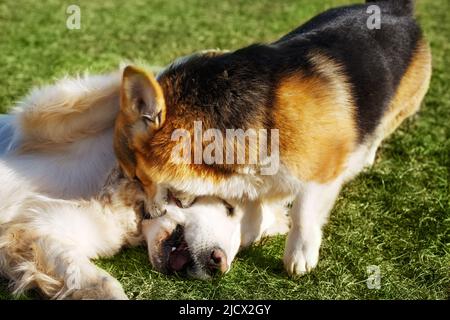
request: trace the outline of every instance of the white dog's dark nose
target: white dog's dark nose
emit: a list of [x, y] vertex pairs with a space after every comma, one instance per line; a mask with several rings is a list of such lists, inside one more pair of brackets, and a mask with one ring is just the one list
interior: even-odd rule
[[210, 258], [207, 264], [208, 269], [213, 273], [219, 272], [223, 274], [227, 271], [227, 258], [225, 252], [222, 250], [217, 248], [212, 251]]

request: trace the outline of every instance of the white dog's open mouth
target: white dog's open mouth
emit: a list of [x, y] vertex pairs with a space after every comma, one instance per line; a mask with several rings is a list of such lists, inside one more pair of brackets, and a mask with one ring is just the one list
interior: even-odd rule
[[164, 241], [163, 246], [163, 258], [165, 262], [165, 268], [167, 273], [178, 273], [185, 274], [187, 270], [193, 263], [191, 252], [189, 250], [188, 245], [184, 237], [184, 229], [182, 225], [177, 225], [177, 226], [170, 236]]
[[193, 254], [196, 250], [191, 251], [185, 237], [185, 228], [181, 225], [177, 225], [173, 232], [163, 241], [160, 252], [159, 266], [154, 266], [160, 271], [165, 273], [204, 279], [224, 274], [228, 270], [226, 253], [224, 251], [214, 246], [198, 251], [194, 258]]

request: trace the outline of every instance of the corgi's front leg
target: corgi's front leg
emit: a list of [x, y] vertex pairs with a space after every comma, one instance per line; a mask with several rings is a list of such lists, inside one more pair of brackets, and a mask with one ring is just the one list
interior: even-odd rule
[[287, 271], [290, 275], [302, 275], [312, 270], [318, 264], [320, 246], [322, 237], [322, 228], [325, 223], [337, 197], [341, 188], [342, 183], [341, 178], [328, 184], [307, 183], [295, 199], [290, 213], [292, 221], [292, 225], [287, 239], [284, 256], [284, 264]]
[[153, 198], [147, 200], [146, 203], [147, 208], [148, 216], [144, 216], [144, 218], [155, 218], [160, 217], [166, 214], [166, 206], [168, 203], [168, 196], [169, 196], [168, 192], [168, 188], [162, 185], [157, 185], [155, 194], [154, 194]]

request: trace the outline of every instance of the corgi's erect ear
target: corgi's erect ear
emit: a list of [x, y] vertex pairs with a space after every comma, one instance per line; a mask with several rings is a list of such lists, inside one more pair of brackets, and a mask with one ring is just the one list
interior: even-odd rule
[[121, 88], [121, 111], [128, 119], [128, 121], [135, 123], [142, 121], [147, 128], [155, 130], [159, 129], [165, 121], [166, 111], [165, 102], [162, 89], [157, 81], [151, 73], [134, 66], [128, 66], [124, 69]]

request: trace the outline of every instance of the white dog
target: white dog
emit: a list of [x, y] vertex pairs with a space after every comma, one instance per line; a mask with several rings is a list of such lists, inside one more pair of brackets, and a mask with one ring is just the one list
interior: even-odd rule
[[109, 75], [90, 76], [74, 79], [64, 79], [53, 85], [34, 90], [6, 116], [0, 116], [0, 272], [11, 281], [13, 292], [20, 293], [31, 288], [38, 288], [45, 296], [61, 299], [126, 299], [126, 295], [118, 281], [92, 263], [92, 259], [115, 255], [123, 246], [138, 245], [147, 240], [150, 261], [158, 271], [185, 273], [198, 278], [206, 278], [218, 272], [227, 272], [239, 248], [246, 247], [263, 236], [288, 232], [288, 222], [283, 203], [266, 204], [263, 211], [257, 216], [243, 203], [228, 204], [217, 198], [207, 197], [198, 198], [190, 208], [182, 208], [173, 197], [167, 206], [167, 214], [159, 219], [145, 220], [146, 210], [139, 185], [124, 178], [119, 170], [115, 169], [115, 158], [112, 145], [114, 120], [119, 108], [120, 71]]

